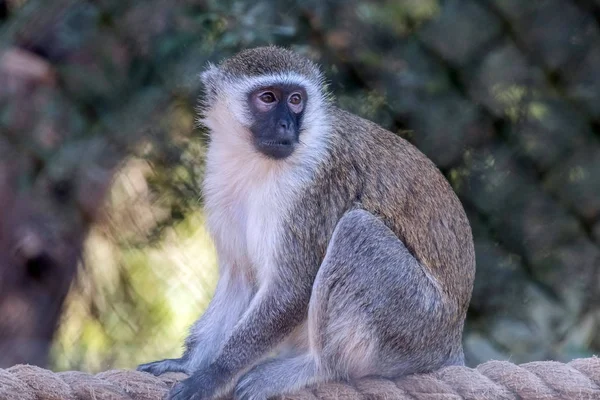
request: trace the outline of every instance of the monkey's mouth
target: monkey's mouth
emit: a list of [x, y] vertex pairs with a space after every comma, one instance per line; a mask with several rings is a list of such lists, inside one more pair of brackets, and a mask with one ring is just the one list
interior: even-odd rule
[[285, 158], [289, 156], [293, 153], [295, 145], [295, 141], [284, 139], [271, 139], [269, 140], [261, 140], [257, 141], [256, 146], [259, 151], [264, 154], [271, 158], [277, 159], [281, 159]]
[[285, 146], [293, 146], [293, 142], [290, 140], [267, 140], [261, 142], [262, 145], [270, 147]]

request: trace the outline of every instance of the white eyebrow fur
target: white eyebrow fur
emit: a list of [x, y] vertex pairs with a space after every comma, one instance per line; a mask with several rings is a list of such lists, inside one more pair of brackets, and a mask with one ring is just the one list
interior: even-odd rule
[[[280, 84], [285, 84], [298, 85], [304, 87], [308, 96], [308, 100], [305, 111], [303, 124], [307, 126], [314, 126], [317, 122], [316, 117], [321, 113], [317, 111], [322, 109], [329, 98], [320, 91], [322, 78], [317, 84], [303, 76], [292, 72], [289, 73], [272, 74], [255, 77], [247, 77], [231, 78], [226, 80], [227, 87], [225, 92], [229, 93], [228, 100], [228, 105], [244, 126], [249, 126], [251, 118], [245, 102], [247, 94], [259, 87]], [[243, 98], [245, 101], [238, 101]]]

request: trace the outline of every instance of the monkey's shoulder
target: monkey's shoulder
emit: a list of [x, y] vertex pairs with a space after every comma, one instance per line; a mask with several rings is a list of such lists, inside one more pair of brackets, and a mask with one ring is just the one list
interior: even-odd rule
[[337, 155], [332, 169], [342, 169], [350, 176], [355, 175], [362, 206], [378, 214], [386, 215], [394, 225], [405, 223], [408, 219], [426, 229], [427, 224], [436, 223], [467, 225], [466, 216], [458, 198], [448, 181], [434, 163], [410, 142], [370, 121], [338, 108], [331, 112], [335, 121], [333, 126], [337, 129], [334, 140], [333, 151]]
[[417, 148], [405, 139], [373, 122], [334, 106], [331, 113], [332, 117], [332, 126], [334, 130], [332, 151], [336, 152], [340, 158], [352, 158], [354, 164], [358, 166], [364, 165], [371, 173], [388, 175], [391, 170], [395, 179], [400, 182], [404, 179], [415, 180], [432, 179], [441, 183], [445, 180], [435, 164]]

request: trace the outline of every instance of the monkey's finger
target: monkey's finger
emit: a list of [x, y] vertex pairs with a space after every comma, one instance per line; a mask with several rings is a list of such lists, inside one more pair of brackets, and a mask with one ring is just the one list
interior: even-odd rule
[[202, 397], [197, 387], [191, 382], [184, 380], [176, 385], [172, 388], [168, 395], [168, 400], [200, 400]]
[[182, 383], [178, 383], [180, 384], [175, 385], [170, 391], [168, 395], [168, 400], [188, 400], [186, 399], [188, 398], [184, 397], [185, 391], [185, 387]]
[[139, 365], [137, 368], [138, 371], [150, 373], [157, 376], [162, 374], [166, 372], [181, 372], [185, 373], [187, 372], [184, 364], [181, 359], [166, 359], [164, 360], [156, 361]]

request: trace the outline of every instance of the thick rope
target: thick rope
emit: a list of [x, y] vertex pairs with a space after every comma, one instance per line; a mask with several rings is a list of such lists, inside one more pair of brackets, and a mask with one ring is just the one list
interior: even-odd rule
[[[600, 399], [600, 358], [594, 357], [574, 360], [566, 364], [551, 361], [526, 363], [519, 366], [503, 361], [489, 361], [474, 369], [463, 367], [447, 367], [433, 373], [407, 376], [393, 380], [371, 378], [360, 380], [352, 384], [344, 383], [328, 383], [285, 396], [285, 400], [345, 399], [428, 400], [489, 400], [519, 399], [525, 400], [566, 399], [589, 400]], [[158, 377], [145, 373], [127, 370], [112, 370], [93, 375], [80, 372], [69, 372], [55, 373], [35, 366], [18, 365], [7, 369], [0, 369], [0, 399], [5, 400], [156, 400], [164, 398], [170, 387], [187, 376], [183, 374], [168, 373]]]

